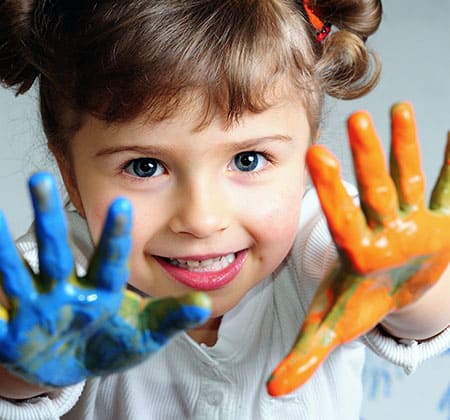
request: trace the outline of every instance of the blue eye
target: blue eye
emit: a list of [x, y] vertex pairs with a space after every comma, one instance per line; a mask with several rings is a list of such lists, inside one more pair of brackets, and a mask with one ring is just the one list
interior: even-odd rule
[[243, 152], [236, 155], [231, 162], [230, 167], [233, 170], [237, 170], [243, 172], [252, 172], [257, 171], [263, 168], [268, 162], [268, 161], [263, 154], [256, 152], [250, 151], [248, 152]]
[[139, 158], [131, 161], [127, 164], [125, 168], [125, 172], [133, 176], [141, 178], [152, 177], [158, 176], [163, 174], [165, 169], [161, 162], [156, 159], [152, 158]]

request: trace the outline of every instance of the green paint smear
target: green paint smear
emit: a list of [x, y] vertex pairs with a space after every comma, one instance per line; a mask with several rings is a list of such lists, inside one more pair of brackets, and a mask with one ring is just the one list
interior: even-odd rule
[[391, 280], [391, 287], [389, 293], [391, 297], [396, 294], [399, 290], [404, 284], [406, 282], [422, 268], [425, 262], [429, 257], [427, 256], [422, 256], [416, 258], [412, 260], [406, 265], [396, 268], [391, 269], [387, 272]]
[[139, 315], [139, 322], [142, 329], [149, 329], [153, 331], [157, 331], [160, 329], [162, 321], [166, 318], [169, 313], [176, 311], [181, 308], [182, 304], [175, 298], [168, 298], [170, 299], [158, 300], [153, 300], [148, 303], [143, 309]]
[[126, 291], [119, 311], [119, 316], [123, 319], [129, 324], [136, 328], [138, 327], [138, 321], [136, 315], [139, 311], [140, 304], [141, 298], [133, 293]]

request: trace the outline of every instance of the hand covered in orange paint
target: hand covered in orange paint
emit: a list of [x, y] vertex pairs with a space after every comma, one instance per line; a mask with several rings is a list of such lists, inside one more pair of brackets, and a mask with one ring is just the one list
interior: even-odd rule
[[277, 396], [288, 393], [305, 383], [334, 348], [367, 332], [390, 313], [415, 301], [441, 278], [450, 261], [450, 135], [447, 144], [445, 160], [432, 194], [429, 207], [425, 202], [425, 190], [415, 123], [412, 107], [407, 103], [398, 103], [391, 108], [391, 138], [390, 175], [387, 171], [383, 151], [369, 115], [364, 112], [356, 112], [348, 119], [348, 132], [361, 202], [360, 206], [348, 195], [340, 179], [339, 164], [327, 149], [319, 145], [312, 146], [307, 155], [307, 164], [340, 257], [340, 264], [332, 270], [317, 291], [296, 342], [290, 353], [276, 369], [267, 384], [269, 394]]

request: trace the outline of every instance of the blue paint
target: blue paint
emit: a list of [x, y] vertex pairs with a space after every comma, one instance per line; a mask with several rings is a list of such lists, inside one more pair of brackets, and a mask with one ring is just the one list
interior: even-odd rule
[[131, 249], [131, 228], [132, 210], [131, 205], [125, 198], [117, 198], [111, 205], [106, 219], [104, 228], [97, 252], [94, 257], [94, 261], [101, 261], [93, 264], [94, 270], [89, 272], [92, 282], [99, 288], [112, 291], [120, 290], [126, 283], [129, 275], [127, 262], [129, 253]]
[[84, 278], [77, 278], [74, 272], [73, 258], [69, 245], [68, 233], [64, 214], [54, 180], [49, 174], [39, 173], [30, 179], [30, 191], [35, 213], [40, 271], [40, 275], [33, 275], [20, 258], [2, 215], [0, 213], [0, 279], [10, 304], [9, 321], [0, 318], [0, 363], [11, 372], [37, 384], [56, 386], [67, 386], [96, 375], [107, 374], [125, 369], [140, 362], [159, 349], [178, 331], [195, 326], [205, 321], [210, 316], [209, 301], [201, 300], [199, 306], [184, 303], [172, 298], [148, 303], [142, 311], [136, 303], [141, 297], [123, 293], [129, 275], [128, 258], [131, 247], [131, 228], [132, 210], [131, 205], [125, 198], [118, 198], [110, 206], [100, 242]]
[[[406, 376], [401, 368], [392, 364], [389, 362], [376, 356], [371, 352], [367, 350], [367, 357], [363, 372], [364, 396], [369, 400], [373, 400], [392, 408], [398, 405], [396, 391], [402, 387], [401, 381], [405, 380]], [[435, 418], [433, 415], [450, 420], [450, 382], [446, 387], [440, 388], [434, 383], [427, 398], [423, 398], [422, 404], [429, 404], [430, 418]], [[423, 386], [423, 378], [417, 379], [417, 390], [419, 393]], [[439, 356], [440, 360], [450, 356], [450, 348]], [[369, 410], [363, 410], [365, 413], [367, 419], [372, 418]], [[442, 360], [443, 364], [442, 368], [447, 370], [447, 360]], [[407, 381], [414, 381], [414, 374]], [[433, 378], [430, 376], [431, 383]]]
[[69, 243], [67, 224], [58, 191], [54, 182], [50, 174], [42, 172], [34, 175], [30, 178], [29, 183], [33, 207], [35, 214], [35, 228], [38, 245], [40, 274], [41, 281], [40, 286], [50, 288], [53, 281], [62, 281], [69, 277], [73, 270], [74, 264], [72, 254], [70, 250]]
[[368, 399], [373, 400], [380, 398], [390, 398], [392, 394], [392, 390], [395, 379], [400, 379], [404, 377], [404, 373], [401, 368], [375, 355], [371, 351], [366, 351], [366, 359], [363, 371], [363, 384], [365, 389], [365, 393]]
[[201, 308], [194, 306], [187, 305], [183, 305], [176, 310], [170, 311], [165, 318], [161, 322], [158, 332], [164, 332], [166, 333], [172, 330], [176, 330], [188, 328], [192, 328], [204, 319], [209, 316], [209, 312], [205, 308]]
[[31, 295], [33, 292], [32, 282], [27, 270], [24, 266], [15, 246], [14, 242], [11, 236], [2, 213], [0, 213], [0, 275], [3, 289], [8, 296], [13, 299], [23, 294]]
[[[444, 413], [446, 413], [447, 417], [448, 420], [450, 420], [450, 381], [446, 390], [445, 389], [438, 403], [438, 411]], [[450, 349], [449, 349], [444, 352], [442, 356], [444, 357], [446, 356], [450, 356]]]
[[381, 369], [372, 373], [372, 383], [369, 391], [369, 398], [374, 399], [381, 394], [385, 397], [390, 397], [392, 393], [392, 377], [388, 369]]
[[441, 398], [439, 402], [438, 407], [439, 412], [447, 413], [447, 419], [450, 420], [450, 382], [447, 389], [444, 393]]

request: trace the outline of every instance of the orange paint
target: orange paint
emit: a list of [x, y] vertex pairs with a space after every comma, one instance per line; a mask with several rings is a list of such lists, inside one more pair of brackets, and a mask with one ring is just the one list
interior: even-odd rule
[[328, 275], [317, 291], [296, 342], [289, 354], [274, 371], [267, 385], [269, 394], [276, 396], [291, 392], [306, 382], [334, 348], [367, 332], [391, 312], [417, 300], [440, 279], [450, 261], [450, 175], [449, 168], [450, 140], [449, 136], [443, 167], [433, 192], [429, 209], [425, 204], [424, 194], [425, 188], [413, 111], [409, 103], [399, 103], [391, 108], [392, 138], [389, 174], [381, 146], [370, 117], [366, 112], [356, 112], [348, 119], [348, 131], [361, 202], [360, 206], [354, 203], [341, 182], [338, 162], [325, 147], [315, 144], [307, 153], [307, 164], [335, 243], [340, 251], [341, 261], [339, 268]]
[[[342, 314], [339, 318], [332, 310], [320, 320], [315, 319], [308, 315], [300, 333], [298, 340], [287, 357], [277, 367], [268, 383], [268, 393], [273, 396], [279, 396], [293, 391], [301, 384], [307, 381], [328, 355], [332, 351], [339, 345], [349, 341], [373, 328], [373, 319], [380, 319], [389, 309], [391, 305], [391, 300], [388, 296], [386, 288], [379, 286], [376, 281], [369, 278], [356, 287], [355, 291], [335, 297], [334, 311]], [[368, 299], [375, 304], [368, 307], [367, 303]], [[313, 334], [311, 331], [313, 322], [315, 330]], [[325, 319], [330, 325], [323, 323]], [[307, 330], [304, 325], [308, 325]]]
[[305, 0], [303, 3], [304, 8], [310, 22], [313, 27], [318, 31], [319, 31], [323, 28], [324, 24], [324, 23], [316, 14], [313, 10], [312, 6], [311, 8], [310, 0]]

